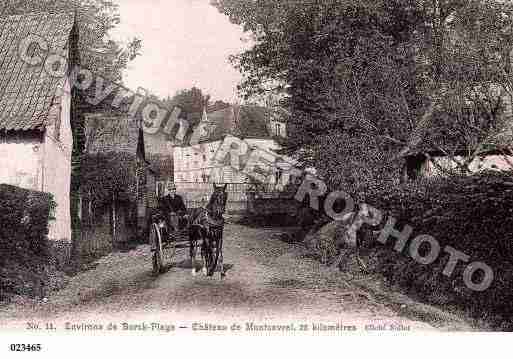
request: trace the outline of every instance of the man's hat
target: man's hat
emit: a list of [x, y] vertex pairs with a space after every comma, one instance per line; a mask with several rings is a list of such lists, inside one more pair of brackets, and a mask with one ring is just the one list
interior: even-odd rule
[[167, 181], [166, 188], [169, 189], [176, 189], [176, 186], [174, 182], [170, 181], [168, 183]]

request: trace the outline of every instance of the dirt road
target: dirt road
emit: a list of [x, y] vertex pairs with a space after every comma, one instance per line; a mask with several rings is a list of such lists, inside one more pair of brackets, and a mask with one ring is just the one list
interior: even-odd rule
[[28, 322], [44, 326], [48, 323], [60, 330], [76, 330], [67, 328], [75, 325], [77, 330], [89, 330], [93, 325], [106, 327], [109, 323], [133, 323], [135, 330], [150, 330], [140, 324], [156, 322], [176, 331], [189, 331], [211, 325], [230, 325], [238, 322], [243, 328], [248, 323], [263, 324], [275, 324], [304, 323], [311, 330], [329, 325], [333, 331], [348, 330], [369, 331], [392, 330], [435, 330], [432, 326], [424, 322], [409, 319], [399, 308], [357, 288], [334, 268], [328, 268], [305, 256], [305, 249], [301, 245], [287, 244], [276, 238], [277, 229], [252, 228], [231, 224], [225, 228], [225, 266], [228, 270], [225, 279], [207, 278], [202, 275], [192, 276], [190, 265], [185, 252], [177, 254], [174, 264], [163, 274], [155, 277], [152, 273], [149, 246], [141, 246], [129, 252], [114, 253], [98, 261], [92, 269], [74, 276], [66, 288], [49, 296], [48, 301], [16, 303], [0, 309], [0, 330], [30, 330]]

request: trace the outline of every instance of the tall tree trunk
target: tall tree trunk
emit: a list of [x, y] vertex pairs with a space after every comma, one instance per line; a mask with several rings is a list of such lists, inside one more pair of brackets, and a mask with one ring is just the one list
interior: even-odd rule
[[114, 248], [116, 245], [117, 226], [116, 209], [116, 197], [114, 193], [113, 192], [112, 197], [111, 211], [112, 219], [112, 247]]

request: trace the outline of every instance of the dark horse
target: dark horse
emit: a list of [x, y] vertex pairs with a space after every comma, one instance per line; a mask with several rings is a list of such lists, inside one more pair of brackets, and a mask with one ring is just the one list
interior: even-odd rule
[[206, 207], [193, 209], [190, 215], [189, 237], [190, 249], [190, 254], [192, 269], [192, 274], [196, 275], [196, 254], [199, 242], [201, 245], [201, 254], [203, 262], [203, 273], [209, 276], [213, 275], [219, 264], [221, 279], [225, 275], [223, 263], [223, 239], [224, 219], [223, 215], [225, 211], [227, 198], [226, 185], [218, 187], [214, 184], [214, 191]]

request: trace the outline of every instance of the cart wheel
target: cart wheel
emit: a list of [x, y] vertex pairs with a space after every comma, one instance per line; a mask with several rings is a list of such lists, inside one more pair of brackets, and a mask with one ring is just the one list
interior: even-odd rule
[[153, 255], [152, 259], [153, 265], [153, 273], [157, 275], [161, 273], [162, 271], [162, 265], [161, 256], [160, 256], [155, 252]]
[[156, 224], [153, 224], [150, 233], [150, 242], [154, 250], [152, 258], [153, 270], [153, 274], [158, 274], [163, 272], [163, 257], [162, 242], [160, 230]]

